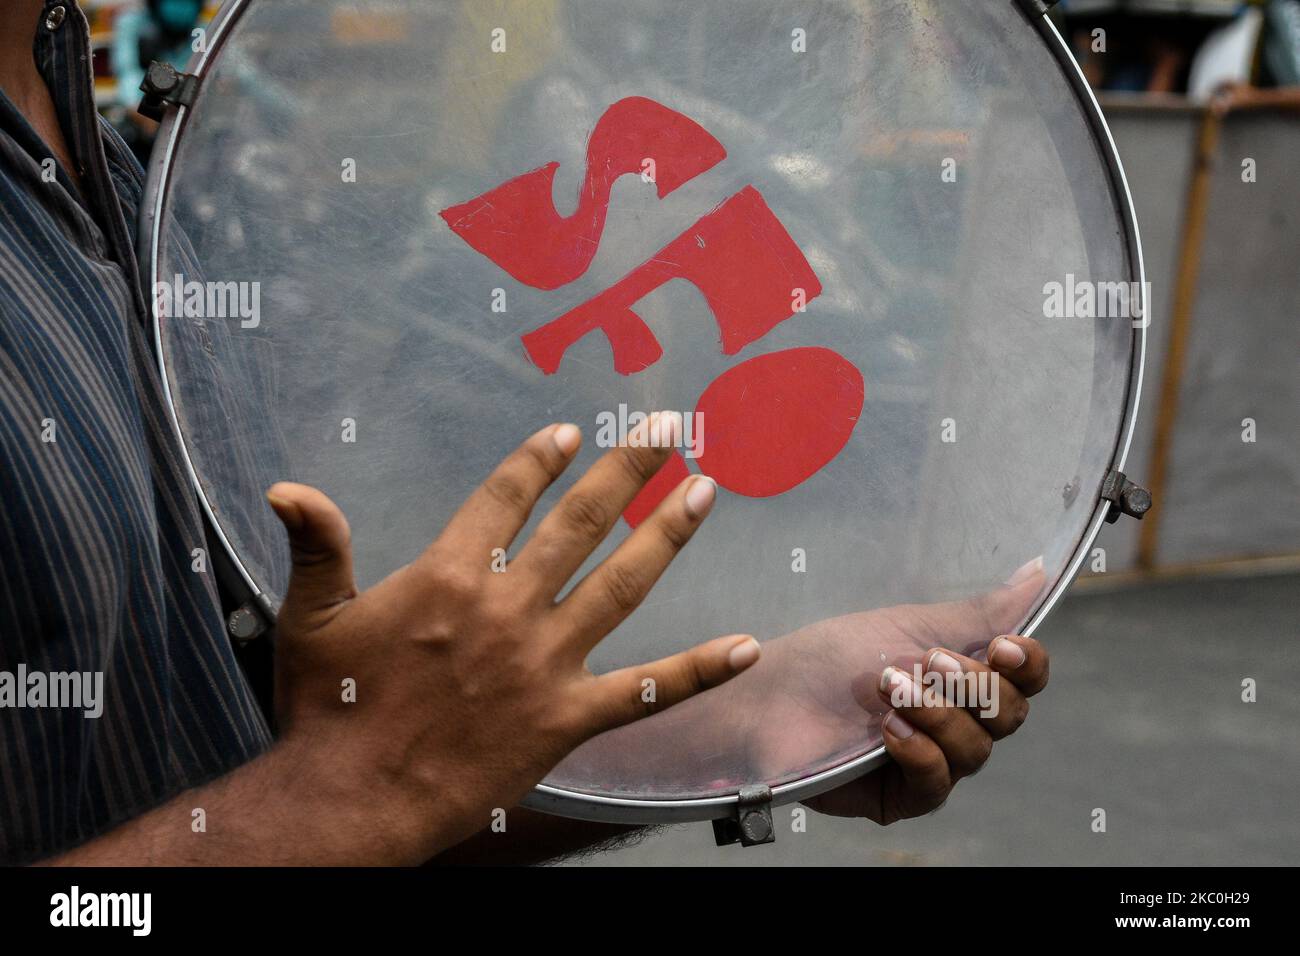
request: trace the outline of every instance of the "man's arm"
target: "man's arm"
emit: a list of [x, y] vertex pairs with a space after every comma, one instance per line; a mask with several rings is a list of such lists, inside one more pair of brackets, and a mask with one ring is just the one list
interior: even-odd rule
[[636, 843], [653, 832], [655, 828], [591, 822], [558, 817], [516, 806], [506, 815], [506, 830], [502, 832], [485, 829], [433, 859], [430, 865], [530, 865], [557, 861], [566, 857], [581, 856], [619, 848]]
[[[159, 866], [291, 865], [301, 866], [413, 864], [420, 861], [403, 833], [408, 830], [401, 807], [384, 806], [372, 790], [364, 795], [350, 792], [317, 772], [305, 757], [296, 757], [288, 747], [278, 746], [259, 758], [203, 786], [185, 792], [161, 806], [100, 835], [88, 843], [37, 864], [44, 866], [150, 865]], [[504, 833], [485, 829], [429, 861], [434, 865], [530, 865], [623, 845], [650, 831], [642, 828], [565, 819], [518, 807], [509, 812]], [[204, 811], [205, 831], [193, 831], [196, 809]]]
[[[425, 820], [413, 825], [413, 808], [376, 786], [361, 787], [338, 771], [324, 772], [320, 758], [305, 748], [281, 743], [258, 758], [205, 785], [190, 790], [76, 848], [42, 861], [40, 865], [96, 866], [355, 865], [417, 864], [422, 840], [418, 830], [444, 832], [454, 829], [450, 820]], [[205, 827], [200, 833], [193, 829], [196, 808], [203, 810]]]
[[[653, 415], [626, 445], [608, 452], [570, 488], [501, 575], [490, 569], [492, 548], [510, 548], [539, 498], [575, 457], [581, 438], [575, 425], [557, 425], [541, 430], [502, 463], [466, 503], [425, 553], [368, 591], [358, 593], [352, 574], [350, 533], [341, 511], [320, 492], [300, 485], [278, 484], [267, 497], [289, 532], [293, 571], [277, 624], [277, 724], [284, 735], [266, 755], [47, 862], [71, 864], [308, 864], [421, 863], [472, 837], [491, 822], [493, 807], [512, 807], [567, 754], [586, 740], [723, 683], [755, 663], [761, 651], [745, 634], [721, 638], [659, 661], [595, 677], [582, 664], [594, 645], [633, 611], [702, 521], [714, 501], [713, 483], [689, 477], [606, 560], [557, 602], [558, 594], [613, 527], [619, 515], [671, 453], [681, 416]], [[650, 709], [639, 697], [645, 679], [660, 690]], [[192, 830], [194, 809], [204, 810], [206, 833]]]

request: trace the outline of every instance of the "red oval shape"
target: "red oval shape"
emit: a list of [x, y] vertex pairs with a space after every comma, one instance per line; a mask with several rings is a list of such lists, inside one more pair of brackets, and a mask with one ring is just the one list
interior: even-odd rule
[[781, 494], [801, 484], [831, 461], [847, 443], [858, 420], [865, 400], [865, 383], [858, 369], [835, 351], [808, 346], [758, 356], [728, 370], [710, 384], [697, 403], [697, 413], [702, 414], [704, 447], [697, 460], [701, 470], [731, 492], [751, 497], [768, 497]]

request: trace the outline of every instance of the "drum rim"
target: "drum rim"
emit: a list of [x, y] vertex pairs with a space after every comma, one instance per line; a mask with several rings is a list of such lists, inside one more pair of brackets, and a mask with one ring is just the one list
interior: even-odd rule
[[[1132, 352], [1121, 427], [1111, 459], [1111, 469], [1123, 471], [1135, 431], [1144, 374], [1147, 330], [1152, 314], [1139, 226], [1125, 171], [1105, 116], [1075, 57], [1040, 3], [1022, 0], [1017, 5], [1052, 53], [1078, 99], [1105, 162], [1125, 236], [1130, 261], [1137, 269], [1142, 307], [1142, 324], [1133, 328]], [[739, 793], [681, 799], [606, 796], [540, 783], [521, 803], [526, 807], [575, 819], [622, 824], [663, 824], [733, 817], [739, 801]], [[146, 264], [150, 290], [159, 282], [162, 212], [174, 166], [173, 162], [190, 108], [183, 105], [166, 111], [150, 161], [141, 206], [138, 259]], [[169, 419], [179, 441], [183, 462], [209, 525], [252, 601], [272, 623], [275, 611], [228, 539], [203, 488], [180, 423], [169, 379], [158, 309], [150, 307], [155, 349]], [[775, 807], [809, 799], [866, 774], [889, 760], [883, 744], [871, 751], [818, 772], [771, 788], [771, 805]], [[1110, 502], [1101, 498], [1067, 566], [1021, 631], [1027, 637], [1035, 632], [1077, 576], [1109, 512]], [[210, 70], [231, 28], [253, 0], [226, 0], [209, 26], [205, 51], [193, 53], [185, 71], [201, 78]]]

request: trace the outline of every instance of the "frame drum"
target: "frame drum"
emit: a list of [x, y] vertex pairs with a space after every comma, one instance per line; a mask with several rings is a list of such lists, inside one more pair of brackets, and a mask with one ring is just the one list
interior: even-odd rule
[[350, 518], [359, 586], [367, 587], [418, 555], [495, 463], [538, 427], [564, 420], [584, 428], [580, 457], [535, 512], [534, 523], [640, 411], [681, 410], [691, 434], [580, 574], [595, 566], [681, 476], [706, 473], [720, 484], [714, 511], [641, 608], [597, 648], [588, 663], [595, 673], [667, 655], [722, 633], [753, 633], [765, 644], [763, 661], [729, 685], [586, 744], [557, 766], [529, 802], [568, 816], [642, 823], [718, 818], [735, 812], [742, 789], [778, 804], [812, 796], [884, 761], [876, 683], [886, 663], [910, 667], [935, 644], [978, 655], [996, 634], [1034, 630], [1078, 570], [1112, 504], [1104, 495], [1127, 452], [1141, 379], [1146, 295], [1138, 234], [1117, 154], [1095, 102], [1039, 2], [1008, 0], [516, 0], [230, 0], [187, 69], [197, 79], [166, 115], [151, 168], [141, 235], [165, 385], [194, 479], [248, 616], [271, 624], [288, 579], [287, 543], [262, 494], [281, 478], [320, 486]]

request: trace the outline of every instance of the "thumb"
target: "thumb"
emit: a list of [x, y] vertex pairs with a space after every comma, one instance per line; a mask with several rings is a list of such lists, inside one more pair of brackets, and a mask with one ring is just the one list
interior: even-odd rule
[[969, 604], [982, 625], [982, 630], [970, 644], [956, 649], [978, 660], [983, 660], [982, 652], [993, 638], [1010, 633], [1026, 616], [1047, 583], [1041, 555], [1021, 566], [1004, 585], [974, 599]]
[[1047, 582], [1042, 555], [1020, 566], [1003, 586], [984, 595], [979, 604], [988, 630], [996, 636], [1006, 633], [1026, 615]]
[[1035, 558], [1016, 571], [1008, 582], [988, 592], [967, 599], [937, 604], [904, 606], [911, 618], [904, 622], [909, 634], [937, 636], [948, 647], [979, 660], [978, 655], [993, 638], [1008, 633], [1027, 615], [1047, 581], [1041, 558]]
[[265, 497], [288, 532], [293, 567], [284, 605], [302, 616], [328, 610], [356, 596], [350, 544], [350, 528], [341, 510], [323, 492], [305, 485], [281, 482], [271, 487]]

